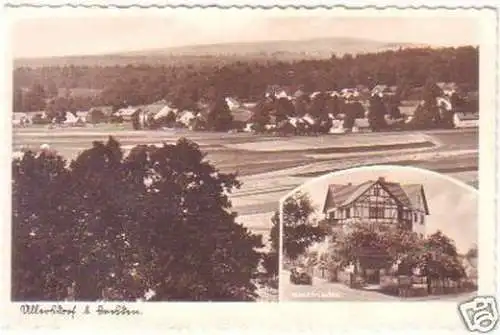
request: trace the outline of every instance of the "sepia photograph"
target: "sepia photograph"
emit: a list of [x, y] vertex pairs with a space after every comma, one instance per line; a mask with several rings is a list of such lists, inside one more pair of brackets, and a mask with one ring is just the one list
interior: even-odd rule
[[[477, 256], [477, 190], [479, 186], [479, 120], [494, 120], [494, 110], [479, 110], [480, 24], [477, 15], [404, 15], [404, 11], [385, 12], [343, 11], [172, 10], [164, 15], [136, 11], [121, 15], [91, 9], [74, 11], [69, 15], [12, 15], [10, 30], [12, 65], [10, 78], [12, 134], [10, 296], [12, 301], [163, 302], [209, 301], [277, 302], [281, 291], [283, 300], [324, 299], [313, 294], [332, 294], [325, 299], [367, 300], [463, 297], [477, 290], [475, 263]], [[396, 170], [322, 179], [317, 190], [284, 206], [307, 206], [280, 219], [280, 199], [311, 179], [345, 169], [386, 164], [416, 167], [444, 174], [446, 178], [413, 170], [405, 177]], [[300, 232], [286, 229], [300, 222], [308, 236], [289, 250], [286, 240], [301, 238]], [[388, 243], [385, 236], [395, 230], [373, 230], [394, 224], [401, 240]], [[337, 228], [352, 226], [360, 235], [359, 248], [351, 246], [352, 234]], [[328, 250], [341, 244], [340, 257]], [[284, 246], [280, 242], [280, 225], [284, 225]], [[470, 186], [457, 186], [448, 176]], [[374, 197], [377, 205], [363, 204]], [[431, 269], [428, 261], [439, 262]]]
[[317, 178], [301, 186], [283, 201], [281, 217], [283, 265], [280, 276], [281, 300], [315, 301], [332, 300], [388, 301], [456, 300], [460, 301], [476, 295], [478, 272], [478, 193], [477, 189], [443, 175], [416, 168], [396, 166], [376, 166], [351, 169]]

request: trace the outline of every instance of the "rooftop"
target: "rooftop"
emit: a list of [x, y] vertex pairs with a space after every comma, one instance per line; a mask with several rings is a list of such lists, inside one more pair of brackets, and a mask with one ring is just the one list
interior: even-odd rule
[[[387, 181], [383, 178], [380, 178], [375, 181], [370, 180], [360, 184], [354, 185], [350, 183], [346, 184], [333, 184], [329, 185], [324, 205], [323, 212], [325, 212], [329, 209], [343, 207], [350, 205], [376, 184], [378, 184], [390, 194], [402, 205], [409, 208], [413, 208], [418, 196], [422, 193], [423, 187], [421, 184], [403, 184]], [[428, 213], [428, 208], [425, 209]]]

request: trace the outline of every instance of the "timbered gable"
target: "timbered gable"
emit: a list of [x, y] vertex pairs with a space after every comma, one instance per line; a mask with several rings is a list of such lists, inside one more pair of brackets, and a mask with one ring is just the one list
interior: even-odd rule
[[[398, 183], [388, 182], [380, 178], [376, 181], [370, 181], [357, 185], [330, 185], [325, 201], [323, 211], [331, 222], [335, 223], [344, 224], [352, 222], [369, 222], [376, 223], [397, 224], [411, 229], [416, 226], [425, 224], [425, 215], [429, 214], [424, 191], [422, 185], [402, 185]], [[423, 229], [417, 226], [418, 230]]]

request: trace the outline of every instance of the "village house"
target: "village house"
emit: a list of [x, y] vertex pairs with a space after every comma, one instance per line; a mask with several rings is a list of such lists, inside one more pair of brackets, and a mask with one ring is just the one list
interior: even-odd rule
[[75, 113], [77, 118], [79, 118], [80, 121], [86, 123], [87, 121], [88, 111], [78, 111]]
[[479, 127], [479, 113], [469, 113], [471, 114], [460, 112], [455, 112], [453, 115], [453, 124], [455, 128], [470, 128]]
[[153, 117], [156, 115], [166, 107], [168, 107], [168, 105], [163, 101], [159, 101], [148, 105], [142, 106], [142, 108], [146, 113], [152, 117]]
[[345, 97], [347, 98], [352, 96], [356, 97], [359, 96], [359, 93], [357, 89], [355, 88], [345, 88], [341, 90], [341, 96]]
[[193, 119], [191, 119], [188, 129], [194, 131], [207, 130], [208, 112], [207, 110], [203, 110], [203, 111], [198, 112]]
[[68, 111], [66, 111], [65, 114], [65, 118], [62, 122], [63, 125], [72, 126], [81, 126], [85, 124], [85, 122], [81, 117], [77, 116], [77, 115], [76, 111], [75, 113]]
[[452, 102], [454, 101], [451, 95], [454, 93], [450, 93], [449, 95], [436, 98], [437, 105], [439, 106], [441, 111], [444, 112], [453, 113], [452, 121], [455, 128], [473, 128], [479, 126], [479, 112], [476, 110], [470, 110], [470, 108], [465, 108], [465, 109], [456, 103], [455, 106]]
[[156, 113], [152, 116], [153, 118], [153, 119], [157, 120], [161, 118], [166, 117], [170, 114], [173, 113], [176, 117], [179, 111], [178, 109], [170, 107], [171, 106], [167, 105], [165, 106], [164, 106]]
[[234, 111], [240, 108], [242, 105], [239, 101], [234, 98], [230, 97], [226, 97], [225, 100], [228, 107], [231, 111]]
[[257, 102], [244, 102], [246, 103], [242, 103], [242, 107], [246, 108], [247, 109], [251, 110], [257, 106]]
[[301, 119], [310, 127], [311, 127], [315, 126], [318, 122], [311, 114], [307, 113]]
[[296, 99], [300, 98], [306, 95], [304, 91], [301, 89], [299, 89], [295, 91], [293, 95], [293, 98]]
[[319, 95], [322, 93], [320, 91], [316, 91], [312, 93], [309, 95], [310, 100], [311, 99], [314, 99]]
[[358, 185], [349, 184], [341, 185], [337, 184], [329, 185], [324, 204], [323, 213], [331, 226], [346, 229], [355, 222], [369, 225], [378, 224], [376, 225], [398, 226], [418, 233], [423, 236], [425, 232], [425, 221], [429, 211], [423, 186], [419, 184], [403, 184], [386, 181], [383, 177], [375, 181], [368, 181]]
[[392, 96], [396, 94], [397, 90], [397, 86], [390, 86], [382, 84], [377, 84], [371, 91], [371, 95], [381, 94], [387, 96], [387, 95]]
[[130, 106], [128, 107], [119, 109], [115, 114], [118, 116], [122, 117], [124, 121], [131, 121], [134, 115], [140, 111], [140, 108], [138, 107], [134, 107]]
[[189, 127], [193, 120], [196, 119], [196, 115], [194, 112], [185, 110], [179, 113], [176, 121], [180, 124], [184, 125], [185, 127]]
[[31, 120], [27, 113], [20, 112], [17, 112], [13, 113], [12, 123], [14, 127], [20, 126], [24, 126], [29, 124], [30, 122], [31, 124]]
[[285, 98], [289, 100], [292, 100], [301, 96], [306, 93], [299, 89], [294, 89], [291, 87], [286, 87], [278, 85], [271, 85], [266, 89], [265, 96], [266, 97], [273, 97], [273, 95], [276, 99]]
[[253, 112], [252, 111], [248, 109], [243, 107], [232, 109], [231, 112], [233, 119], [233, 127], [236, 129], [240, 130], [244, 130], [250, 122], [253, 116]]
[[31, 124], [49, 124], [50, 120], [49, 116], [46, 111], [42, 110], [39, 111], [27, 112], [27, 116]]
[[441, 89], [441, 91], [446, 95], [450, 95], [458, 89], [458, 85], [454, 82], [439, 82], [435, 84]]
[[255, 124], [253, 123], [247, 123], [243, 129], [243, 133], [244, 132], [250, 133], [255, 131]]

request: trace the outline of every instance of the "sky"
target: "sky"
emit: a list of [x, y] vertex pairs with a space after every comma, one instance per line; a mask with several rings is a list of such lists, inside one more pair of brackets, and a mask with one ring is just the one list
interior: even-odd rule
[[431, 234], [439, 230], [454, 240], [459, 252], [466, 253], [470, 247], [478, 244], [478, 191], [470, 187], [455, 183], [446, 178], [436, 174], [429, 174], [423, 170], [403, 168], [379, 167], [367, 169], [354, 169], [349, 172], [335, 173], [331, 174], [326, 177], [316, 179], [300, 187], [300, 191], [309, 194], [318, 216], [322, 209], [329, 184], [360, 184], [369, 180], [376, 180], [380, 177], [384, 177], [387, 181], [411, 184], [422, 184], [426, 195], [430, 213], [426, 218], [426, 234]]
[[190, 11], [171, 13], [164, 15], [97, 15], [67, 16], [18, 18], [14, 19], [11, 28], [12, 55], [16, 58], [26, 58], [109, 53], [123, 51], [132, 51], [190, 45], [279, 40], [294, 40], [329, 37], [342, 37], [361, 38], [387, 42], [427, 44], [441, 46], [478, 45], [478, 19], [470, 16], [401, 16], [383, 17], [337, 16], [314, 13], [310, 15], [282, 14], [265, 15], [258, 11], [218, 11]]

